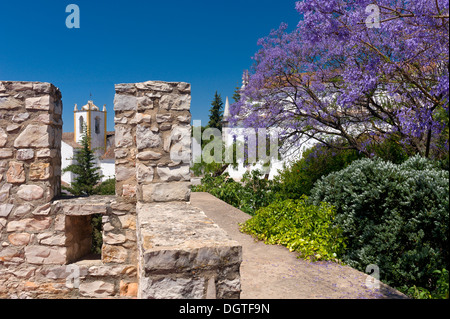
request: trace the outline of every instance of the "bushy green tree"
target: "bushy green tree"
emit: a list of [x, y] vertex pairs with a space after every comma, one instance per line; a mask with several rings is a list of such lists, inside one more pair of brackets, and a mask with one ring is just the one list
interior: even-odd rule
[[321, 144], [316, 145], [304, 151], [301, 159], [293, 163], [290, 167], [286, 167], [275, 179], [277, 187], [278, 196], [283, 199], [299, 199], [304, 195], [309, 196], [315, 182], [323, 176], [333, 172], [338, 171], [348, 166], [352, 161], [363, 158], [364, 155], [355, 150], [349, 149], [340, 150], [336, 148], [331, 148]]
[[84, 195], [91, 195], [96, 194], [96, 187], [101, 180], [102, 176], [100, 172], [100, 168], [96, 166], [94, 150], [91, 149], [89, 133], [87, 128], [83, 126], [83, 132], [81, 142], [81, 147], [75, 150], [75, 154], [72, 160], [76, 162], [70, 165], [63, 170], [63, 172], [71, 172], [75, 174], [75, 178], [70, 187], [64, 187], [64, 189], [68, 191], [73, 195], [77, 196]]
[[328, 202], [337, 208], [335, 222], [343, 231], [343, 236], [348, 237], [348, 247], [342, 259], [351, 266], [363, 271], [368, 264], [377, 264], [381, 271], [381, 280], [395, 286], [405, 285], [410, 286], [416, 285], [433, 291], [435, 284], [433, 270], [449, 269], [448, 241], [449, 237], [449, 172], [441, 169], [433, 162], [416, 155], [399, 165], [379, 159], [363, 159], [355, 161], [345, 169], [332, 173], [318, 181], [311, 192], [312, 203]]
[[214, 99], [211, 104], [212, 106], [210, 109], [210, 113], [209, 118], [208, 127], [212, 128], [216, 128], [220, 130], [222, 129], [223, 109], [223, 103], [220, 93], [219, 95], [217, 91], [215, 93]]

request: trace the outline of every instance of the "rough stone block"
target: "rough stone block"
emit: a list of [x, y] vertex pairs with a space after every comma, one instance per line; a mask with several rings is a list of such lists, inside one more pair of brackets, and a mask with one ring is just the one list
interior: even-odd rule
[[37, 200], [43, 198], [44, 194], [44, 190], [42, 187], [35, 185], [21, 185], [18, 190], [17, 194], [20, 198], [24, 200], [29, 201]]
[[190, 182], [176, 182], [166, 183], [155, 183], [146, 185], [142, 185], [142, 200], [145, 202], [159, 202], [182, 201], [189, 201], [190, 195]]
[[137, 89], [144, 90], [154, 91], [165, 92], [169, 93], [172, 91], [172, 87], [167, 83], [159, 81], [146, 81], [148, 82], [137, 83], [135, 84]]
[[161, 181], [167, 181], [165, 182], [176, 181], [190, 181], [190, 166], [187, 164], [183, 165], [182, 165], [174, 167], [167, 166], [163, 167], [158, 166], [157, 169], [157, 173]]
[[2, 128], [0, 128], [0, 147], [4, 147], [5, 146], [7, 142], [8, 136], [4, 129]]
[[0, 149], [0, 159], [8, 159], [13, 157], [13, 150], [11, 149]]
[[108, 282], [97, 280], [98, 281], [88, 282], [82, 282], [79, 287], [79, 291], [81, 295], [85, 297], [102, 298], [114, 295], [115, 291], [114, 284]]
[[10, 97], [0, 97], [0, 109], [12, 110], [20, 108], [22, 106], [22, 102], [20, 100]]
[[66, 247], [57, 247], [43, 246], [33, 245], [25, 247], [25, 257], [27, 261], [32, 264], [40, 264], [38, 265], [47, 264], [58, 264], [63, 265], [66, 261]]
[[116, 176], [116, 181], [123, 181], [127, 180], [132, 177], [135, 176], [136, 169], [133, 167], [121, 166], [117, 165], [115, 166]]
[[142, 299], [202, 299], [204, 294], [205, 284], [205, 278], [197, 278], [170, 278], [154, 279], [144, 278], [140, 280], [140, 289], [138, 297]]
[[32, 149], [20, 149], [19, 151], [18, 149], [16, 156], [17, 160], [24, 161], [31, 159], [34, 157], [34, 150]]
[[114, 100], [114, 111], [132, 111], [137, 109], [137, 98], [134, 96], [128, 95], [116, 94]]
[[25, 99], [25, 108], [28, 110], [43, 110], [51, 112], [53, 112], [54, 108], [54, 105], [53, 100], [50, 95], [44, 95], [46, 96]]
[[161, 144], [161, 138], [158, 134], [151, 131], [149, 127], [140, 125], [137, 125], [136, 132], [136, 141], [137, 149], [139, 150], [147, 148], [155, 148], [160, 146]]
[[44, 218], [27, 218], [19, 220], [15, 220], [8, 222], [7, 227], [7, 232], [22, 232], [26, 231], [28, 232], [32, 232], [36, 231], [36, 232], [48, 229], [50, 227], [52, 220], [52, 218], [46, 217]]
[[122, 126], [116, 126], [115, 139], [115, 144], [116, 148], [125, 148], [133, 146], [133, 137], [131, 133], [131, 128]]
[[11, 212], [14, 207], [14, 205], [12, 204], [1, 204], [0, 207], [0, 217], [8, 217], [8, 216]]
[[178, 95], [172, 94], [170, 95], [163, 95], [160, 101], [160, 107], [163, 109], [168, 110], [181, 111], [185, 111], [190, 109], [191, 97], [189, 94]]
[[29, 119], [30, 115], [31, 114], [24, 112], [26, 113], [21, 113], [13, 115], [12, 120], [13, 122], [17, 123], [21, 123]]
[[10, 85], [10, 89], [13, 91], [19, 92], [21, 91], [32, 90], [33, 88], [33, 83], [31, 82], [12, 82]]
[[29, 175], [31, 180], [46, 180], [52, 177], [52, 167], [50, 167], [50, 163], [31, 163], [30, 168]]
[[157, 160], [161, 159], [163, 155], [161, 153], [152, 151], [144, 151], [139, 153], [138, 152], [137, 158], [140, 160]]
[[107, 263], [125, 263], [127, 260], [128, 252], [127, 254], [127, 249], [121, 246], [111, 245], [104, 244], [102, 248], [102, 262]]
[[9, 183], [16, 184], [24, 183], [26, 178], [25, 175], [24, 166], [22, 163], [18, 162], [10, 162], [9, 164], [9, 168], [6, 175], [8, 184]]
[[120, 296], [127, 297], [137, 297], [138, 293], [138, 283], [130, 282], [126, 282], [122, 280], [121, 279], [120, 286]]
[[154, 173], [154, 171], [152, 167], [144, 165], [145, 164], [138, 163], [136, 169], [136, 178], [138, 183], [149, 183], [153, 181]]
[[14, 148], [27, 148], [31, 147], [40, 148], [44, 148], [53, 147], [55, 137], [55, 133], [52, 127], [45, 125], [41, 125], [29, 124], [25, 129], [16, 139], [14, 142]]
[[4, 184], [3, 185], [0, 189], [0, 202], [4, 202], [5, 201], [9, 198], [10, 194], [10, 191], [12, 187], [12, 184], [6, 184], [8, 183]]
[[30, 243], [31, 235], [28, 233], [13, 233], [8, 236], [8, 239], [11, 244], [15, 246], [23, 246], [28, 245], [29, 241]]

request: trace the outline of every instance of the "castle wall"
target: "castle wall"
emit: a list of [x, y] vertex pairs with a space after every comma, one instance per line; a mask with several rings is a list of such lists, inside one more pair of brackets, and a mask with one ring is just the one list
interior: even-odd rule
[[[62, 104], [60, 91], [51, 84], [35, 82], [0, 82], [0, 298], [238, 298], [240, 294], [240, 280], [239, 269], [242, 258], [242, 247], [232, 240], [202, 212], [189, 204], [190, 192], [190, 85], [182, 82], [150, 82], [116, 85], [115, 110], [116, 147], [115, 154], [116, 196], [96, 196], [72, 198], [61, 198], [61, 174]], [[102, 234], [102, 247], [100, 256], [94, 256], [91, 252], [93, 235], [91, 221], [101, 216]]]

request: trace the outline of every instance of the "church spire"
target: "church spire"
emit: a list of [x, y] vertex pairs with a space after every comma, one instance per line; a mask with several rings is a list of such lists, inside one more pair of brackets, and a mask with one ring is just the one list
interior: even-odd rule
[[229, 108], [230, 108], [228, 96], [227, 95], [226, 100], [223, 116], [224, 121], [225, 120], [230, 116], [230, 112]]

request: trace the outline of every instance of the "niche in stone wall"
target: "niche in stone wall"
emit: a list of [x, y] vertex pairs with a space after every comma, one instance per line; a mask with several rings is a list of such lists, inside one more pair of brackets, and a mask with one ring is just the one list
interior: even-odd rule
[[102, 214], [92, 214], [90, 215], [70, 215], [65, 217], [66, 249], [67, 247], [66, 259], [66, 263], [71, 263], [86, 259], [93, 260], [101, 260], [102, 236]]
[[64, 214], [65, 223], [64, 228], [65, 235], [66, 259], [66, 263], [73, 263], [82, 260], [101, 260], [101, 252], [103, 241], [102, 235], [103, 231], [103, 218], [107, 213], [109, 207], [109, 203], [115, 196], [93, 196], [89, 197], [68, 198], [59, 200], [57, 205], [61, 205], [60, 213]]
[[92, 236], [91, 215], [82, 215], [80, 216], [66, 216], [65, 219], [66, 245], [66, 263], [72, 263], [80, 260], [91, 255], [92, 240]]

